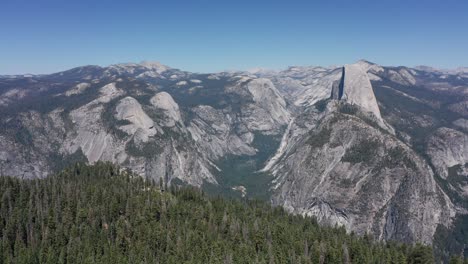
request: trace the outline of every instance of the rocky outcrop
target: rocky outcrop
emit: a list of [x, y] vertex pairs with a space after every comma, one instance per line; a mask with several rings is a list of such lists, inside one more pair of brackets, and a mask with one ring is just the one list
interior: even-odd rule
[[101, 87], [100, 92], [101, 96], [94, 100], [78, 108], [71, 111], [68, 117], [72, 123], [74, 129], [68, 131], [66, 138], [61, 145], [61, 152], [67, 154], [71, 154], [76, 152], [80, 149], [86, 157], [89, 162], [93, 163], [99, 160], [116, 162], [117, 160], [115, 153], [123, 152], [123, 147], [115, 140], [114, 136], [103, 129], [103, 125], [101, 117], [105, 108], [105, 104], [124, 93], [112, 83]]
[[387, 74], [389, 79], [396, 83], [403, 85], [408, 85], [408, 86], [417, 84], [416, 83], [416, 79], [413, 76], [407, 69], [403, 68], [402, 69], [398, 69], [392, 70], [394, 69], [389, 70]]
[[370, 81], [367, 75], [363, 70], [359, 64], [353, 64], [344, 66], [342, 74], [342, 78], [339, 84], [332, 93], [332, 98], [334, 99], [341, 100], [353, 105], [357, 105], [366, 111], [372, 113], [376, 117], [379, 122], [383, 123], [383, 122], [374, 92]]
[[428, 140], [427, 150], [432, 162], [436, 169], [438, 174], [443, 178], [447, 178], [449, 168], [458, 165], [465, 166], [468, 162], [468, 135], [460, 131], [443, 127], [435, 131]]
[[193, 118], [188, 129], [190, 132], [192, 137], [213, 160], [219, 159], [227, 154], [242, 155], [254, 155], [256, 151], [254, 148], [249, 145], [253, 139], [253, 134], [247, 132], [239, 137], [236, 132], [232, 131], [234, 124], [233, 118], [229, 115], [225, 115], [222, 111], [214, 109], [213, 107], [205, 105], [200, 105], [192, 110], [196, 114], [196, 118]]
[[110, 83], [100, 88], [100, 97], [99, 97], [95, 100], [91, 102], [92, 104], [101, 103], [107, 103], [116, 98], [124, 94], [124, 91], [116, 87], [116, 83]]
[[453, 126], [454, 125], [458, 128], [468, 133], [468, 119], [465, 119], [461, 118], [456, 120], [453, 122]]
[[171, 96], [171, 95], [166, 92], [160, 92], [151, 98], [150, 103], [155, 107], [163, 111], [165, 116], [165, 120], [164, 125], [169, 127], [173, 127], [176, 123], [181, 122], [182, 119], [181, 116], [178, 104], [177, 104]]
[[[43, 178], [53, 171], [52, 170], [46, 157], [38, 153], [31, 151], [30, 149], [18, 144], [13, 140], [4, 136], [0, 136], [0, 175], [12, 175], [21, 178], [29, 179], [30, 178]], [[35, 162], [31, 162], [32, 159]]]
[[362, 65], [367, 66], [365, 69], [374, 71], [375, 73], [380, 71], [373, 66], [370, 66], [363, 62], [350, 65], [345, 65], [342, 69], [341, 81], [334, 83], [331, 95], [331, 99], [339, 100], [353, 106], [358, 106], [368, 117], [374, 121], [382, 128], [386, 130], [390, 133], [395, 134], [394, 129], [382, 118], [378, 104], [367, 72], [363, 70]]
[[286, 126], [291, 118], [286, 106], [286, 102], [272, 82], [268, 79], [262, 78], [257, 78], [249, 76], [235, 76], [231, 79], [235, 82], [225, 88], [226, 93], [242, 98], [240, 105], [230, 106], [237, 108], [240, 112], [234, 113], [237, 115], [235, 123], [241, 123], [241, 126], [245, 126], [244, 130], [251, 131], [259, 131], [266, 134], [278, 134], [282, 132], [284, 126]]
[[273, 203], [284, 207], [292, 212], [316, 216], [323, 224], [339, 224], [360, 234], [373, 233], [380, 239], [392, 239], [408, 241], [423, 241], [429, 244], [438, 225], [447, 223], [454, 214], [450, 200], [438, 186], [433, 177], [430, 167], [414, 152], [390, 134], [383, 134], [377, 129], [358, 118], [334, 112], [322, 116], [315, 127], [293, 140], [293, 144], [269, 169], [275, 176]]
[[300, 112], [307, 108], [312, 107], [317, 102], [323, 100], [328, 99], [332, 90], [333, 83], [341, 79], [342, 71], [338, 68], [333, 67], [329, 68], [319, 67], [291, 67], [286, 70], [278, 72], [274, 72], [264, 73], [260, 75], [271, 79], [277, 89], [289, 104], [288, 110], [295, 112]]
[[[283, 125], [288, 123], [290, 119], [290, 115], [286, 109], [286, 103], [285, 101], [276, 89], [272, 82], [268, 79], [259, 78], [250, 81], [247, 86], [248, 90], [252, 95], [254, 102], [259, 106], [265, 111], [266, 111], [273, 122]], [[266, 128], [259, 128], [262, 126], [258, 126], [258, 130], [262, 130]]]
[[130, 97], [126, 97], [120, 100], [116, 108], [116, 113], [115, 117], [119, 120], [127, 120], [130, 124], [120, 126], [119, 128], [125, 132], [130, 135], [135, 135], [136, 140], [143, 142], [147, 142], [149, 139], [149, 137], [156, 135], [157, 131], [155, 125], [153, 121], [143, 110], [141, 106], [136, 99]]
[[89, 85], [91, 84], [83, 82], [85, 83], [80, 83], [76, 85], [76, 86], [69, 90], [65, 93], [66, 96], [70, 96], [79, 94], [83, 92], [88, 88], [91, 86]]
[[454, 112], [459, 114], [465, 117], [468, 117], [468, 100], [464, 101], [463, 101], [456, 103], [455, 103], [449, 106], [449, 109]]

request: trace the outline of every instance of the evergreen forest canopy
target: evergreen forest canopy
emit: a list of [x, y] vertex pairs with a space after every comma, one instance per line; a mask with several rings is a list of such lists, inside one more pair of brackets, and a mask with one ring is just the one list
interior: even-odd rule
[[[362, 237], [352, 234], [347, 234], [344, 228], [319, 226], [314, 218], [288, 214], [282, 208], [274, 207], [260, 201], [223, 199], [219, 197], [208, 197], [196, 188], [172, 186], [169, 190], [163, 185], [157, 185], [109, 163], [98, 162], [94, 165], [77, 164], [45, 179], [24, 180], [10, 177], [0, 177], [0, 263], [435, 263], [431, 247], [420, 245], [409, 245], [392, 242], [385, 243], [376, 241], [366, 235]], [[462, 259], [454, 257], [450, 263], [463, 263]]]

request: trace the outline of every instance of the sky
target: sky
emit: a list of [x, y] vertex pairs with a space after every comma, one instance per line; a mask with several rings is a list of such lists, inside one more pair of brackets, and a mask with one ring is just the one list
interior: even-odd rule
[[427, 65], [444, 68], [468, 66], [468, 0], [423, 1], [377, 0], [369, 1], [359, 0], [259, 1], [249, 0], [214, 1], [196, 0], [189, 1], [171, 0], [160, 1], [56, 0], [2, 0], [0, 7], [0, 74], [22, 74], [27, 73], [42, 74], [56, 72], [84, 65], [107, 65], [126, 62], [157, 61], [172, 67], [195, 72], [213, 72], [227, 70], [245, 70], [259, 67], [271, 69], [280, 69], [295, 65], [342, 65], [364, 59], [383, 65], [404, 66]]

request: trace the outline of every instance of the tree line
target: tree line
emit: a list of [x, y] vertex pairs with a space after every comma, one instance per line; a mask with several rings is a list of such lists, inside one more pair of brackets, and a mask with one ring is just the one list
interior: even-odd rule
[[[385, 243], [373, 240], [370, 235], [360, 236], [347, 233], [344, 228], [319, 226], [314, 218], [288, 214], [284, 209], [259, 201], [226, 199], [219, 197], [209, 197], [198, 189], [191, 187], [170, 187], [144, 179], [109, 163], [98, 162], [94, 165], [76, 164], [55, 175], [42, 179], [23, 180], [5, 176], [0, 178], [0, 263], [303, 263], [435, 263], [431, 248], [420, 244], [412, 245], [391, 242]], [[453, 258], [454, 263], [463, 263], [462, 259]]]

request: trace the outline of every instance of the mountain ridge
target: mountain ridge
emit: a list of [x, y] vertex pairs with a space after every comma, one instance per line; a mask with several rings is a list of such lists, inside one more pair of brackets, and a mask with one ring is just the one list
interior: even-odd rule
[[[134, 66], [138, 65], [151, 67], [152, 64], [161, 67], [177, 70], [179, 68], [174, 68], [155, 60], [143, 60], [138, 63], [134, 62], [124, 62], [106, 65], [89, 64], [89, 65], [78, 66], [67, 69], [49, 73], [42, 73], [34, 74], [30, 73], [18, 74], [0, 74], [0, 78], [23, 77], [42, 76], [62, 73], [73, 70], [77, 70], [83, 68], [93, 68], [97, 69], [107, 68], [113, 66]], [[287, 66], [283, 68], [273, 69], [266, 67], [256, 67], [245, 70], [224, 70], [218, 71], [196, 72], [192, 73], [205, 74], [212, 74], [226, 72], [245, 72], [253, 74], [269, 74], [293, 69], [308, 68], [325, 68], [332, 69], [341, 67], [347, 64], [336, 64], [327, 66], [307, 65], [295, 65]], [[443, 68], [426, 65], [419, 65], [408, 67], [401, 65], [387, 65], [382, 67], [395, 68], [404, 67], [424, 71], [457, 74], [466, 73], [468, 66], [460, 66], [452, 68]], [[377, 66], [380, 64], [364, 59], [359, 59], [354, 63], [362, 65], [364, 64]]]
[[143, 177], [168, 184], [180, 182], [230, 196], [262, 197], [295, 213], [316, 216], [322, 224], [338, 223], [359, 234], [372, 233], [379, 239], [431, 243], [435, 234], [444, 228], [450, 229], [466, 207], [468, 189], [466, 167], [468, 163], [465, 145], [458, 147], [457, 142], [466, 138], [467, 132], [464, 125], [468, 119], [468, 78], [461, 74], [450, 75], [404, 67], [387, 67], [362, 60], [344, 67], [291, 67], [279, 71], [192, 73], [155, 63], [112, 65], [108, 67], [86, 66], [48, 75], [8, 78], [0, 77], [0, 173], [25, 178], [43, 177], [74, 161], [110, 161], [131, 169]]

